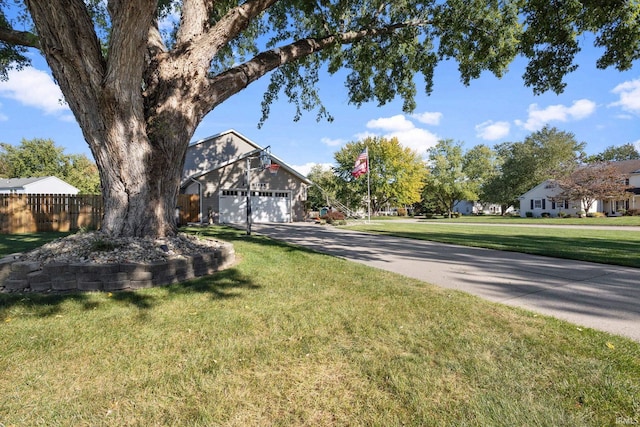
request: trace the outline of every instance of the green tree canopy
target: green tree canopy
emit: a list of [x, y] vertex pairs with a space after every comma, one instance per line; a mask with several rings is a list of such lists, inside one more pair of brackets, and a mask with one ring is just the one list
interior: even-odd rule
[[[348, 143], [334, 155], [336, 161], [335, 174], [344, 182], [339, 187], [337, 191], [338, 198], [346, 205], [352, 207], [366, 207], [367, 187], [369, 182], [371, 193], [371, 211], [375, 213], [385, 210], [387, 206], [392, 207], [403, 207], [414, 203], [420, 200], [420, 194], [426, 172], [425, 163], [417, 152], [401, 145], [397, 138], [369, 137], [361, 141]], [[369, 166], [369, 176], [353, 177], [351, 173], [358, 155], [366, 148], [368, 150]]]
[[585, 142], [576, 142], [574, 134], [545, 126], [544, 128], [527, 136], [523, 142], [505, 142], [494, 147], [498, 155], [500, 164], [499, 173], [488, 179], [481, 189], [482, 197], [485, 201], [499, 204], [505, 207], [517, 204], [518, 197], [530, 189], [547, 179], [565, 177], [572, 173], [584, 157]]
[[47, 139], [37, 139], [27, 140], [23, 139], [19, 146], [4, 143], [0, 143], [0, 164], [2, 168], [0, 172], [1, 176], [8, 178], [21, 178], [32, 177], [55, 176], [78, 188], [81, 194], [100, 194], [100, 180], [96, 165], [85, 155], [74, 154], [70, 155], [64, 154], [64, 148], [56, 146], [53, 140]]
[[337, 191], [338, 181], [331, 167], [325, 167], [316, 164], [311, 169], [307, 177], [310, 180], [315, 184], [309, 188], [307, 195], [307, 202], [311, 209], [318, 210], [325, 206], [333, 206], [333, 200], [337, 200]]
[[270, 105], [283, 93], [297, 108], [296, 119], [303, 111], [316, 109], [319, 117], [331, 117], [322, 104], [317, 84], [324, 69], [332, 75], [343, 69], [348, 100], [356, 106], [371, 101], [383, 104], [400, 97], [407, 113], [415, 108], [415, 95], [419, 86], [428, 93], [433, 90], [433, 71], [440, 61], [455, 60], [463, 83], [468, 84], [487, 70], [500, 77], [518, 54], [529, 60], [523, 82], [537, 93], [548, 90], [563, 91], [565, 75], [576, 69], [575, 57], [586, 32], [592, 33], [603, 53], [596, 66], [628, 70], [640, 56], [640, 3], [636, 0], [453, 0], [431, 1], [407, 0], [127, 0], [0, 0], [0, 78], [7, 78], [7, 70], [29, 64], [30, 49], [37, 49], [45, 58], [83, 132], [99, 169], [105, 203], [103, 230], [115, 236], [159, 236], [176, 233], [174, 211], [186, 149], [198, 125], [210, 111], [257, 80], [270, 75], [270, 81], [262, 105], [263, 117], [268, 117]]
[[619, 146], [610, 146], [608, 147], [600, 153], [585, 158], [587, 163], [594, 163], [610, 161], [619, 161], [636, 159], [640, 159], [640, 154], [632, 142]]
[[428, 165], [429, 173], [426, 178], [422, 196], [425, 202], [431, 201], [435, 203], [436, 207], [451, 215], [456, 202], [464, 200], [478, 200], [479, 181], [485, 174], [483, 167], [490, 169], [489, 155], [490, 151], [481, 146], [477, 147], [465, 154], [463, 149], [462, 142], [456, 142], [450, 139], [439, 140], [437, 145], [428, 150]]

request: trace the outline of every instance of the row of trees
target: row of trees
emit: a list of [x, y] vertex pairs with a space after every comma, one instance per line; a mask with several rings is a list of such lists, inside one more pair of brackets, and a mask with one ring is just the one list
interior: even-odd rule
[[64, 154], [64, 148], [57, 147], [51, 139], [37, 139], [23, 140], [19, 146], [4, 143], [0, 143], [0, 178], [21, 178], [32, 177], [55, 176], [78, 188], [81, 194], [100, 194], [100, 180], [98, 170], [95, 164], [85, 154]]
[[[640, 154], [632, 144], [608, 147], [601, 153], [586, 157], [584, 142], [578, 142], [573, 134], [547, 126], [517, 142], [505, 142], [492, 147], [478, 144], [465, 152], [462, 142], [449, 139], [441, 140], [428, 151], [427, 160], [422, 159], [417, 153], [400, 145], [397, 139], [371, 138], [348, 144], [335, 154], [336, 167], [330, 170], [315, 165], [308, 177], [319, 186], [309, 191], [309, 201], [313, 208], [332, 204], [332, 200], [337, 200], [352, 209], [362, 208], [366, 201], [367, 185], [370, 185], [372, 212], [380, 212], [390, 206], [397, 207], [410, 206], [423, 211], [452, 213], [457, 201], [468, 200], [501, 205], [503, 213], [510, 206], [518, 206], [518, 197], [536, 185], [548, 179], [555, 179], [565, 190], [560, 197], [570, 200], [581, 200], [588, 205], [605, 193], [612, 196], [622, 196], [624, 189], [616, 170], [605, 162], [640, 158]], [[354, 160], [366, 146], [369, 152], [370, 166], [370, 179], [355, 179], [350, 174]]]

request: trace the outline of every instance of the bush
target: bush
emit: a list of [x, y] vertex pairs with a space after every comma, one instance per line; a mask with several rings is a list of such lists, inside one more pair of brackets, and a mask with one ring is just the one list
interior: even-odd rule
[[542, 212], [541, 215], [542, 218], [550, 218], [551, 216], [549, 212]]
[[527, 218], [533, 218], [533, 212], [529, 211], [528, 210], [525, 214]]
[[606, 216], [604, 213], [600, 212], [589, 212], [591, 213], [587, 213], [587, 217], [596, 218], [605, 218]]
[[630, 216], [640, 216], [640, 209], [631, 209], [627, 210], [626, 214]]
[[559, 218], [570, 218], [571, 216], [572, 215], [566, 212], [559, 212], [558, 215]]
[[398, 208], [397, 211], [397, 215], [400, 216], [407, 216], [407, 209], [405, 208]]
[[326, 223], [331, 224], [333, 224], [339, 221], [343, 222], [335, 225], [342, 225], [346, 224], [345, 218], [345, 214], [339, 211], [328, 211], [325, 215], [321, 216], [321, 219], [326, 221]]

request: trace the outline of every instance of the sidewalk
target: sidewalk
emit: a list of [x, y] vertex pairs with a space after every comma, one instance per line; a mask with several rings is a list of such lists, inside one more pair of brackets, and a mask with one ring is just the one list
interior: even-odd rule
[[255, 232], [272, 238], [415, 278], [438, 286], [467, 292], [492, 301], [527, 309], [585, 326], [628, 337], [640, 342], [640, 270], [629, 268], [485, 249], [468, 247], [364, 233], [308, 223], [291, 223], [287, 224], [254, 224]]

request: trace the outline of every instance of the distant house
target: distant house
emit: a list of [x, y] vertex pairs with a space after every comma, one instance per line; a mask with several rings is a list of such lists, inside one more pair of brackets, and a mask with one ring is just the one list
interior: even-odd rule
[[[251, 220], [255, 223], [304, 221], [305, 215], [305, 203], [307, 199], [307, 189], [313, 183], [265, 148], [260, 146], [234, 130], [229, 130], [190, 144], [187, 151], [181, 182], [181, 192], [185, 194], [200, 194], [200, 217], [202, 222], [230, 223], [228, 224], [246, 223], [247, 215], [247, 195], [250, 195]], [[261, 157], [270, 157], [272, 166], [268, 168], [261, 167]]]
[[0, 194], [54, 194], [77, 195], [80, 190], [55, 176], [48, 176], [46, 177], [18, 178], [0, 178]]
[[[499, 215], [503, 214], [501, 206], [497, 204], [485, 203], [478, 202], [476, 201], [463, 200], [455, 202], [453, 209], [454, 212], [458, 212], [463, 215]], [[506, 211], [508, 212], [512, 209], [510, 208]]]
[[559, 186], [554, 180], [547, 180], [539, 184], [519, 197], [520, 203], [520, 216], [525, 217], [529, 211], [535, 218], [547, 214], [552, 217], [558, 216], [561, 212], [573, 215], [583, 212], [588, 213], [600, 212], [610, 216], [619, 216], [624, 211], [632, 209], [640, 209], [640, 160], [627, 160], [611, 163], [618, 170], [620, 177], [628, 187], [628, 197], [620, 200], [597, 200], [588, 211], [581, 201], [559, 200], [557, 196], [562, 192]]

